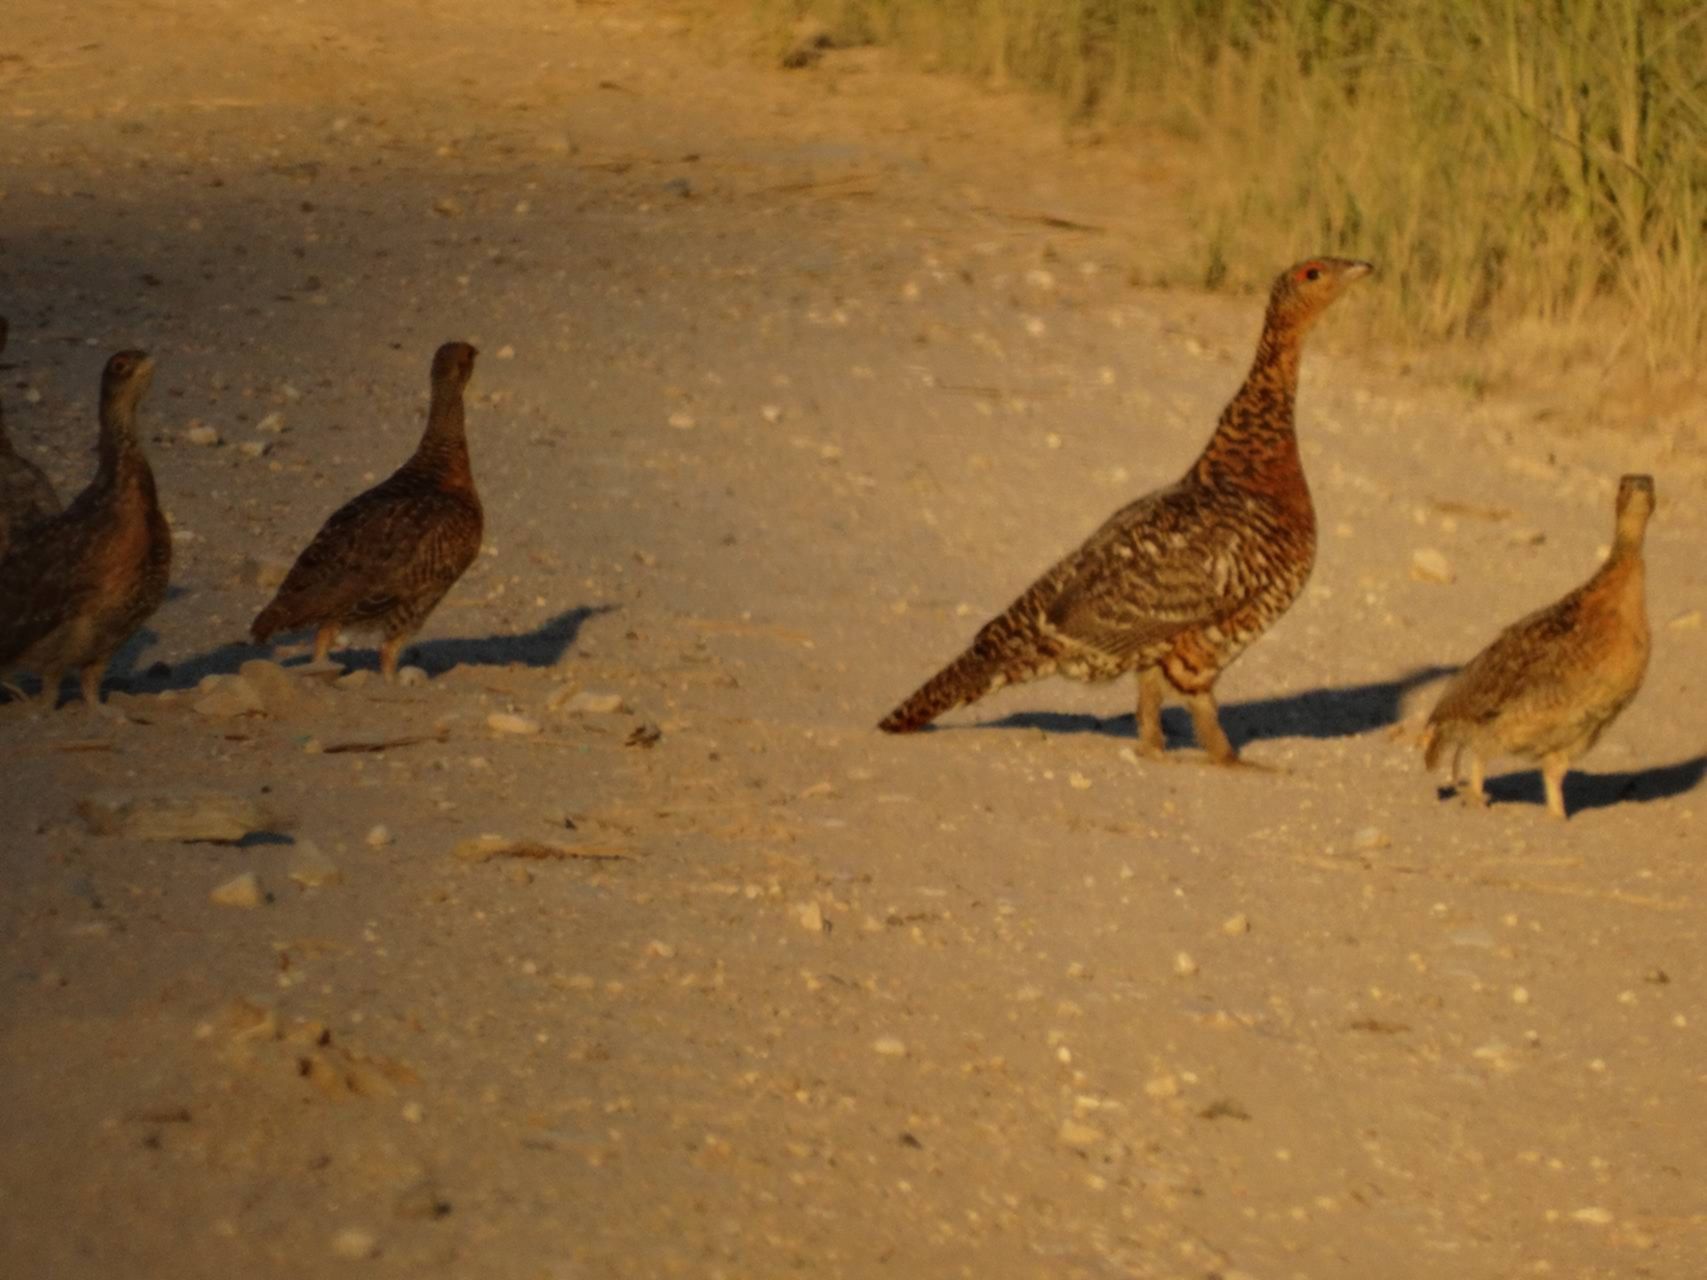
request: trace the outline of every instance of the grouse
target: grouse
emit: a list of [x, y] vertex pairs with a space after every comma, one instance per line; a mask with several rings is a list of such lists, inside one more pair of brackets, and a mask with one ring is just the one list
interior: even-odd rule
[[[0, 405], [0, 557], [4, 557], [9, 546], [23, 530], [59, 513], [61, 506], [50, 482], [38, 466], [16, 453], [6, 432], [3, 409]], [[8, 321], [0, 316], [0, 353], [4, 353], [8, 336]]]
[[99, 460], [95, 477], [64, 512], [23, 532], [0, 565], [0, 673], [24, 668], [39, 673], [48, 706], [56, 705], [61, 677], [68, 669], [79, 669], [85, 703], [98, 704], [101, 677], [111, 657], [158, 607], [166, 596], [171, 562], [171, 532], [159, 506], [153, 475], [137, 436], [136, 412], [152, 378], [153, 360], [143, 351], [127, 350], [113, 355], [106, 363], [101, 382]]
[[380, 665], [386, 679], [394, 677], [402, 648], [477, 556], [483, 532], [483, 511], [473, 481], [465, 434], [463, 391], [473, 371], [476, 348], [458, 341], [440, 346], [431, 365], [432, 394], [426, 427], [414, 454], [388, 478], [350, 500], [332, 514], [296, 560], [271, 602], [254, 618], [250, 635], [261, 644], [276, 633], [315, 627], [315, 662], [324, 661], [340, 629], [377, 631], [381, 636]]
[[1216, 763], [1234, 763], [1238, 754], [1221, 727], [1213, 689], [1219, 674], [1291, 605], [1311, 572], [1316, 546], [1315, 518], [1294, 432], [1294, 404], [1303, 339], [1320, 314], [1353, 282], [1373, 270], [1367, 262], [1322, 256], [1297, 263], [1274, 281], [1253, 363], [1241, 388], [1226, 405], [1203, 452], [1179, 481], [1124, 506], [979, 631], [968, 649], [887, 716], [878, 727], [890, 733], [915, 732], [943, 713], [1008, 685], [1056, 674], [1097, 682], [1138, 671], [1138, 742], [1147, 755], [1164, 750], [1160, 708], [1168, 685], [1186, 698], [1199, 744]]
[[1566, 818], [1562, 781], [1572, 761], [1588, 751], [1639, 691], [1649, 659], [1650, 637], [1645, 605], [1643, 544], [1647, 522], [1657, 502], [1652, 478], [1643, 474], [1622, 476], [1616, 502], [1615, 542], [1609, 558], [1583, 586], [1507, 628], [1451, 680], [1431, 714], [1423, 738], [1426, 766], [1433, 770], [1446, 747], [1453, 749], [1452, 778], [1457, 785], [1462, 754], [1470, 753], [1470, 799], [1484, 805], [1485, 760], [1490, 756], [1515, 755], [1541, 761], [1547, 808], [1554, 817]]

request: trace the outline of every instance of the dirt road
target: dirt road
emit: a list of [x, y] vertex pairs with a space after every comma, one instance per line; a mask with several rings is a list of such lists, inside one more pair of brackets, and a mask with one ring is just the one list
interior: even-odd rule
[[[0, 391], [15, 438], [72, 492], [90, 471], [95, 378], [109, 350], [144, 345], [160, 364], [143, 423], [176, 538], [175, 593], [114, 668], [109, 716], [1, 705], [0, 1248], [16, 1276], [602, 1276], [1693, 1277], [1707, 1251], [1704, 773], [1703, 456], [1680, 436], [1559, 430], [1506, 403], [1467, 404], [1369, 347], [1354, 294], [1329, 314], [1306, 357], [1299, 426], [1324, 537], [1313, 581], [1294, 609], [1222, 682], [1227, 729], [1264, 772], [1199, 765], [1183, 711], [1168, 712], [1175, 763], [1134, 761], [1132, 688], [1045, 683], [1005, 692], [916, 739], [885, 739], [870, 726], [1048, 563], [1125, 501], [1181, 472], [1249, 362], [1259, 303], [1135, 288], [1131, 268], [1178, 229], [1165, 151], [1063, 147], [1059, 127], [1022, 99], [904, 73], [862, 50], [795, 74], [760, 66], [730, 11], [656, 4], [291, 4], [18, 2], [0, 36], [0, 307], [13, 325]], [[337, 503], [406, 456], [422, 422], [431, 350], [453, 336], [481, 347], [468, 419], [488, 545], [412, 651], [427, 680], [383, 686], [365, 649], [343, 682], [276, 681], [246, 714], [228, 698], [265, 585]], [[1655, 655], [1644, 693], [1568, 784], [1572, 821], [1548, 821], [1534, 772], [1501, 774], [1488, 813], [1440, 799], [1411, 740], [1436, 678], [1506, 622], [1584, 579], [1609, 541], [1616, 476], [1654, 471], [1662, 502], [1649, 538]], [[209, 791], [267, 807], [256, 835], [221, 845], [93, 834], [81, 801]], [[208, 895], [247, 872], [264, 899], [245, 911]], [[1453, 582], [1415, 574], [1417, 552], [1437, 552]]]

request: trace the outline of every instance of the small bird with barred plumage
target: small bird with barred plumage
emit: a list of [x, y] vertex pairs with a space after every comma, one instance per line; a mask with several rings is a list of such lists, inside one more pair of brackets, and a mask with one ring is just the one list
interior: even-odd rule
[[1485, 806], [1485, 764], [1490, 756], [1513, 755], [1540, 761], [1547, 808], [1557, 819], [1567, 817], [1562, 783], [1572, 761], [1586, 753], [1637, 694], [1647, 670], [1651, 645], [1645, 600], [1644, 533], [1657, 501], [1653, 481], [1647, 474], [1622, 476], [1615, 506], [1615, 542], [1607, 560], [1586, 583], [1553, 604], [1532, 613], [1507, 628], [1452, 679], [1432, 711], [1423, 738], [1426, 768], [1435, 769], [1444, 750], [1451, 749], [1454, 786], [1464, 754], [1470, 755], [1469, 800]]
[[323, 662], [341, 629], [376, 631], [381, 636], [380, 667], [386, 679], [394, 678], [402, 648], [478, 555], [483, 533], [483, 510], [473, 480], [465, 432], [464, 390], [472, 373], [477, 350], [466, 342], [448, 342], [437, 350], [431, 366], [431, 399], [426, 426], [414, 454], [388, 478], [350, 500], [331, 515], [296, 560], [270, 603], [254, 619], [250, 632], [256, 643], [265, 643], [275, 634], [313, 626], [315, 662]]
[[1140, 498], [1111, 516], [1083, 545], [1060, 561], [978, 632], [969, 648], [887, 716], [878, 727], [891, 734], [917, 731], [950, 709], [981, 698], [1001, 687], [1057, 674], [1094, 682], [1138, 672], [1138, 745], [1149, 755], [1164, 749], [1160, 707], [1169, 686], [1187, 700], [1199, 743], [1217, 763], [1234, 763], [1238, 755], [1221, 726], [1213, 689], [1221, 673], [1293, 603], [1310, 575], [1316, 549], [1316, 522], [1293, 428], [1297, 380], [1304, 337], [1326, 308], [1372, 267], [1360, 261], [1322, 256], [1301, 262], [1281, 273], [1272, 287], [1253, 364], [1197, 460], [1177, 483]]
[[137, 408], [152, 379], [154, 361], [143, 351], [125, 350], [107, 360], [101, 382], [99, 460], [95, 478], [63, 512], [22, 532], [0, 564], [0, 674], [23, 669], [40, 674], [47, 705], [55, 706], [63, 673], [78, 670], [85, 703], [98, 704], [101, 678], [110, 659], [166, 598], [172, 555], [171, 532], [158, 501], [154, 478], [137, 434]]

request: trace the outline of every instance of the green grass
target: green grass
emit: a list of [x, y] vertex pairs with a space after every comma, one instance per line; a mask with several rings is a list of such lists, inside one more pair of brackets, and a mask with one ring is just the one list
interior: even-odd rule
[[947, 69], [1029, 85], [1059, 98], [1070, 113], [1161, 126], [1179, 135], [1188, 168], [1191, 273], [1209, 285], [1255, 285], [1304, 252], [1342, 249], [1380, 262], [1384, 329], [1417, 340], [1507, 338], [1571, 361], [1590, 359], [1673, 376], [1699, 368], [1707, 348], [1707, 7], [1692, 0], [924, 0], [757, 0], [775, 29], [811, 13], [845, 39], [892, 43]]

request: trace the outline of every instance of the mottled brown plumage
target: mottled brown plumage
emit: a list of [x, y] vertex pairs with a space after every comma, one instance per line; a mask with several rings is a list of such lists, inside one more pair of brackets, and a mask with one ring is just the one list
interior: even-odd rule
[[1293, 603], [1310, 573], [1315, 551], [1315, 518], [1294, 434], [1294, 404], [1302, 342], [1311, 325], [1346, 286], [1372, 269], [1366, 262], [1317, 257], [1289, 268], [1274, 283], [1254, 361], [1242, 387], [1226, 406], [1205, 449], [1183, 478], [1124, 507], [979, 631], [969, 649], [880, 722], [885, 732], [913, 732], [943, 713], [1007, 685], [1058, 673], [1082, 680], [1103, 680], [1138, 671], [1138, 735], [1141, 748], [1151, 755], [1162, 751], [1161, 703], [1167, 685], [1186, 697], [1200, 744], [1216, 762], [1233, 762], [1237, 755], [1221, 727], [1212, 688], [1221, 672]]
[[[0, 558], [4, 557], [10, 545], [23, 530], [59, 513], [61, 505], [48, 479], [38, 466], [16, 452], [6, 431], [3, 404], [0, 404]], [[9, 330], [7, 319], [0, 316], [0, 354], [6, 349]]]
[[1646, 671], [1651, 643], [1645, 604], [1643, 544], [1646, 526], [1656, 501], [1652, 477], [1628, 474], [1621, 479], [1616, 506], [1616, 537], [1610, 557], [1581, 588], [1510, 626], [1461, 670], [1444, 691], [1430, 717], [1424, 737], [1426, 766], [1435, 768], [1444, 749], [1453, 750], [1452, 774], [1456, 785], [1462, 754], [1471, 756], [1470, 799], [1484, 805], [1485, 762], [1490, 756], [1515, 755], [1541, 761], [1548, 810], [1559, 819], [1566, 817], [1562, 783], [1571, 762], [1587, 751], [1636, 695]]
[[85, 702], [98, 703], [100, 679], [110, 658], [165, 599], [171, 563], [171, 533], [159, 506], [153, 476], [137, 436], [135, 411], [152, 378], [153, 361], [141, 351], [121, 351], [107, 360], [101, 384], [99, 462], [95, 477], [64, 512], [23, 532], [0, 565], [0, 673], [21, 669], [39, 672], [49, 706], [56, 702], [61, 677], [68, 669], [79, 669]]
[[472, 372], [476, 349], [462, 342], [441, 345], [432, 362], [432, 398], [426, 427], [415, 453], [390, 477], [344, 504], [326, 522], [297, 559], [272, 601], [256, 616], [250, 632], [258, 644], [275, 634], [311, 626], [316, 629], [315, 660], [323, 662], [340, 628], [379, 632], [381, 668], [387, 678], [394, 676], [401, 649], [479, 553], [484, 514], [473, 482], [465, 434], [463, 392]]

